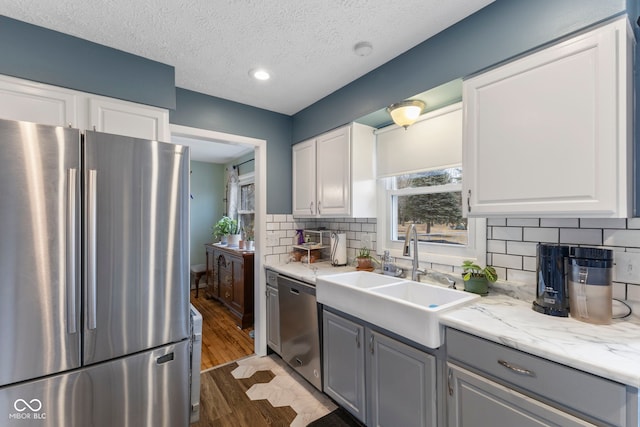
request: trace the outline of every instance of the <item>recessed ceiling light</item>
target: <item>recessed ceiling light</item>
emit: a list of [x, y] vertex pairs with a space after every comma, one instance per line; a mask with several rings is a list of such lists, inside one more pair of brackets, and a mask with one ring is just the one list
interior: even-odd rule
[[259, 69], [252, 69], [249, 71], [249, 75], [254, 78], [258, 80], [264, 81], [270, 79], [270, 75], [266, 70], [257, 68]]
[[353, 48], [355, 54], [362, 57], [367, 56], [372, 52], [373, 48], [371, 43], [366, 41], [363, 41], [356, 43]]

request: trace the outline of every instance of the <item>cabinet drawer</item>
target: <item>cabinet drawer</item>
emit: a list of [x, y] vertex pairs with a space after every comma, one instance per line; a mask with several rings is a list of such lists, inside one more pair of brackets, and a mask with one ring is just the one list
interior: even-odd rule
[[548, 402], [557, 404], [584, 414], [611, 425], [626, 425], [626, 409], [627, 391], [624, 385], [571, 368], [453, 329], [447, 328], [446, 336], [447, 350], [447, 358], [457, 361], [469, 367], [483, 372], [493, 377], [535, 394]]

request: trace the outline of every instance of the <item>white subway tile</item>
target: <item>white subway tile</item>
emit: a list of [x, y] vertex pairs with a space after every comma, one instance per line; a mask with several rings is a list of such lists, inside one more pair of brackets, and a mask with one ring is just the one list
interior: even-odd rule
[[284, 230], [294, 230], [294, 224], [290, 222], [281, 222], [280, 224], [280, 228]]
[[508, 269], [507, 272], [507, 276], [506, 281], [508, 282], [528, 284], [535, 288], [536, 282], [536, 273], [532, 271], [527, 271]]
[[[613, 298], [624, 299], [622, 300], [627, 299], [626, 296], [626, 292], [627, 288], [626, 284], [622, 283], [614, 282], [612, 284], [612, 296]], [[618, 303], [614, 302], [614, 308]]]
[[524, 241], [535, 242], [554, 243], [558, 243], [559, 239], [559, 230], [556, 228], [524, 228], [524, 234], [523, 239]]
[[499, 280], [505, 280], [506, 278], [507, 273], [507, 269], [502, 267], [494, 266], [495, 269]]
[[537, 257], [525, 257], [527, 256], [523, 257], [523, 270], [532, 271], [536, 271], [537, 269]]
[[273, 215], [271, 214], [266, 214], [265, 217], [265, 221], [268, 222], [273, 222]]
[[486, 221], [487, 226], [506, 226], [506, 219], [504, 218], [488, 218]]
[[495, 266], [508, 268], [513, 269], [522, 269], [523, 263], [522, 256], [511, 255], [499, 254], [492, 254], [492, 265]]
[[371, 224], [367, 223], [362, 225], [362, 231], [365, 232], [374, 232], [376, 231], [376, 227], [375, 224]]
[[287, 220], [287, 215], [285, 214], [274, 214], [273, 217], [273, 221], [276, 222], [286, 222]]
[[281, 246], [277, 246], [273, 247], [273, 253], [276, 254], [281, 254], [288, 253], [286, 244]]
[[623, 218], [614, 218], [598, 219], [584, 218], [580, 220], [580, 228], [601, 228], [622, 229], [626, 228], [626, 220]]
[[629, 284], [628, 286], [627, 284], [627, 299], [632, 300], [638, 302], [640, 302], [640, 285], [633, 285]]
[[278, 222], [270, 222], [266, 224], [266, 229], [269, 231], [275, 230], [279, 230], [280, 228], [280, 223]]
[[602, 230], [598, 229], [568, 229], [562, 228], [560, 231], [560, 244], [598, 245], [602, 245]]
[[487, 240], [487, 252], [494, 253], [506, 253], [506, 242], [502, 240]]
[[507, 225], [510, 226], [519, 226], [538, 227], [539, 225], [540, 219], [536, 218], [508, 218], [507, 221]]
[[611, 246], [633, 247], [636, 248], [640, 247], [640, 230], [614, 230], [604, 229], [604, 245]]
[[640, 218], [631, 218], [627, 219], [627, 228], [630, 229], [640, 229]]
[[492, 238], [495, 240], [506, 240], [521, 241], [523, 236], [522, 228], [518, 227], [493, 227]]
[[267, 264], [276, 265], [281, 263], [279, 255], [266, 255], [265, 258], [265, 263]]
[[362, 231], [362, 224], [358, 223], [352, 223], [351, 225], [350, 223], [349, 230], [351, 231], [358, 232]]
[[571, 227], [575, 227], [575, 228], [579, 227], [579, 220], [576, 218], [540, 218], [540, 227], [564, 227], [568, 228]]
[[507, 249], [506, 253], [512, 255], [536, 256], [536, 249], [537, 243], [533, 242], [525, 242], [507, 241]]

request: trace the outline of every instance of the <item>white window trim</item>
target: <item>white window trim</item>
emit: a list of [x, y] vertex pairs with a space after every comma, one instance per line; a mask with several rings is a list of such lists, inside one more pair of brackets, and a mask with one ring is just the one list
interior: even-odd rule
[[[469, 259], [481, 265], [486, 265], [486, 220], [482, 218], [468, 218], [468, 243], [465, 247], [451, 245], [420, 242], [418, 252], [420, 262], [459, 267], [463, 261]], [[395, 195], [422, 194], [429, 192], [428, 188], [394, 190], [387, 188], [388, 179], [378, 179], [377, 187], [378, 197], [377, 242], [377, 252], [381, 255], [385, 250], [389, 250], [391, 256], [398, 259], [411, 260], [410, 256], [405, 258], [402, 253], [404, 242], [391, 240], [391, 230], [394, 213], [391, 196]], [[462, 184], [447, 184], [432, 192], [453, 191], [461, 190]]]

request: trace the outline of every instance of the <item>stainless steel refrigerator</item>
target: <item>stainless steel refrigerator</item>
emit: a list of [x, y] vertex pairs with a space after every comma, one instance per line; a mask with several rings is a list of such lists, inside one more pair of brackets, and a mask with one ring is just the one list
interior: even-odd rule
[[88, 131], [29, 123], [0, 120], [0, 426], [186, 426], [189, 422], [189, 364], [188, 187], [189, 153], [186, 147]]

